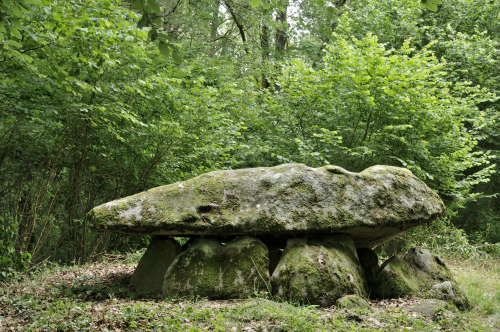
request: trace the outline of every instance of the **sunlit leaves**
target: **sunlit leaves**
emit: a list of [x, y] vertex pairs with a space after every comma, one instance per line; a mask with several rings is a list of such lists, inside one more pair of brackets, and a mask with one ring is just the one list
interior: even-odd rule
[[[485, 123], [477, 108], [478, 104], [493, 97], [484, 90], [464, 84], [451, 85], [444, 78], [446, 64], [438, 61], [429, 50], [416, 52], [407, 40], [399, 50], [386, 50], [376, 37], [369, 34], [364, 39], [350, 38], [334, 35], [335, 41], [326, 51], [325, 66], [320, 72], [315, 72], [299, 61], [295, 61], [286, 69], [280, 85], [284, 87], [277, 113], [283, 121], [287, 121], [287, 129], [298, 125], [300, 130], [292, 131], [291, 137], [286, 130], [278, 134], [286, 137], [279, 143], [286, 145], [290, 151], [295, 151], [287, 141], [294, 140], [296, 151], [288, 155], [295, 160], [312, 164], [323, 160], [355, 166], [362, 161], [369, 164], [381, 162], [406, 166], [423, 179], [427, 179], [434, 188], [449, 194], [459, 190], [456, 186], [463, 171], [475, 165], [485, 165], [488, 161], [489, 155], [471, 152], [475, 145], [477, 132]], [[327, 145], [318, 142], [319, 132], [324, 129], [337, 132], [343, 143], [332, 141]]]
[[442, 4], [441, 0], [417, 0], [415, 1], [420, 1], [420, 8], [424, 9], [428, 9], [432, 11], [437, 11], [438, 7], [437, 5], [438, 5]]
[[[23, 13], [29, 12], [30, 8], [29, 4], [24, 0], [13, 1], [9, 0], [3, 0], [0, 4], [0, 33], [2, 38], [0, 38], [0, 46], [4, 43], [13, 46], [17, 48], [21, 47], [19, 42], [23, 37], [23, 32], [24, 28], [19, 20], [23, 15]], [[21, 56], [15, 52], [12, 56], [28, 59], [28, 56]], [[16, 41], [11, 39], [12, 36], [19, 41]]]
[[184, 61], [183, 60], [182, 56], [178, 55], [180, 54], [175, 51], [172, 51], [172, 59], [178, 64], [180, 64]]
[[259, 6], [260, 2], [260, 0], [250, 0], [250, 3], [253, 8], [255, 8]]
[[179, 53], [178, 48], [174, 45], [170, 43], [164, 41], [160, 41], [159, 44], [159, 48], [161, 55], [167, 58], [171, 57], [174, 62], [178, 64], [182, 64], [183, 60], [182, 56]]
[[179, 64], [183, 62], [183, 58], [175, 45], [169, 42], [165, 34], [161, 33], [162, 18], [161, 17], [162, 10], [157, 0], [132, 0], [131, 7], [140, 11], [143, 13], [140, 20], [137, 22], [138, 29], [149, 28], [148, 37], [151, 41], [160, 40], [158, 47], [161, 55], [165, 57], [170, 57], [174, 62]]
[[22, 38], [22, 36], [18, 29], [17, 28], [13, 26], [9, 26], [9, 29], [12, 35], [17, 38], [20, 39]]
[[156, 0], [148, 0], [148, 5], [146, 10], [150, 9], [149, 10], [149, 11], [155, 13], [159, 15], [161, 14], [161, 9]]
[[159, 44], [159, 48], [160, 52], [163, 56], [168, 58], [170, 56], [171, 50], [165, 42], [161, 41]]
[[144, 0], [133, 0], [131, 4], [132, 8], [134, 9], [138, 9], [142, 10], [144, 8], [145, 4], [143, 1]]

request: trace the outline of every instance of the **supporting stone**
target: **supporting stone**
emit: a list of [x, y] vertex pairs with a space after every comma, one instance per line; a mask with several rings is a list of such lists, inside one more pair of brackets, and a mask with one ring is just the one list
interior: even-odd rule
[[235, 238], [224, 245], [216, 238], [199, 238], [189, 245], [187, 249], [178, 256], [166, 272], [162, 296], [167, 297], [178, 297], [195, 296], [206, 297], [210, 299], [224, 299], [247, 298], [257, 292], [268, 291], [269, 279], [269, 255], [267, 247], [259, 239], [248, 236]]
[[140, 261], [131, 278], [131, 283], [137, 290], [145, 292], [152, 292], [161, 290], [163, 283], [165, 273], [172, 262], [182, 250], [180, 245], [176, 241], [169, 237], [161, 237], [154, 237]]
[[310, 304], [317, 304], [323, 306], [329, 306], [342, 296], [349, 294], [355, 294], [367, 298], [367, 289], [363, 271], [360, 265], [352, 239], [346, 235], [337, 235], [335, 236], [328, 236], [321, 239], [290, 238], [279, 262], [272, 276], [273, 293], [286, 300]]
[[393, 256], [384, 262], [374, 277], [369, 282], [371, 290], [370, 296], [375, 299], [399, 298], [408, 295], [417, 294], [421, 285], [423, 284], [423, 281], [419, 281], [419, 277], [409, 264], [399, 257]]
[[427, 291], [429, 297], [450, 301], [454, 303], [459, 309], [466, 310], [470, 309], [470, 302], [453, 277], [451, 272], [445, 264], [438, 257], [433, 255], [427, 250], [420, 248], [412, 248], [404, 258], [392, 257], [385, 262], [370, 282], [371, 290], [371, 296], [374, 298], [392, 298], [410, 295], [422, 295]]

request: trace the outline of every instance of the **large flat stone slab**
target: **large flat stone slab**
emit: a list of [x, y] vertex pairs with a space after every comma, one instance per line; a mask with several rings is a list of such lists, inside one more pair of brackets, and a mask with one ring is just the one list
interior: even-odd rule
[[287, 164], [274, 167], [219, 171], [205, 174], [189, 180], [160, 187], [98, 206], [90, 212], [95, 227], [99, 230], [132, 234], [136, 233], [181, 236], [214, 236], [225, 237], [247, 234], [262, 237], [285, 237], [293, 235], [345, 233], [352, 237], [356, 246], [369, 248], [384, 242], [402, 231], [431, 221], [444, 213], [445, 207], [438, 195], [407, 169], [388, 166], [373, 166], [359, 173], [353, 173], [336, 166], [313, 168], [300, 164]]

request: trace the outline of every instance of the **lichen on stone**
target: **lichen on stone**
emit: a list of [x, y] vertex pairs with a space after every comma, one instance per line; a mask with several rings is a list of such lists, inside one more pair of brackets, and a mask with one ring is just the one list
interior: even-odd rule
[[[391, 298], [400, 297], [408, 295], [433, 296], [441, 300], [445, 299], [454, 303], [459, 309], [466, 310], [470, 309], [470, 302], [455, 280], [451, 272], [443, 261], [436, 256], [431, 254], [428, 250], [420, 248], [412, 248], [403, 259], [396, 257], [392, 257], [383, 264], [375, 275], [370, 281], [371, 295], [372, 298]], [[432, 291], [433, 288], [442, 288], [450, 283], [452, 292], [448, 292], [444, 295], [444, 291], [440, 292], [436, 289]]]
[[150, 190], [96, 207], [90, 213], [93, 224], [97, 229], [132, 234], [136, 233], [181, 236], [233, 236], [247, 234], [258, 236], [319, 235], [327, 233], [348, 233], [359, 247], [371, 247], [380, 244], [406, 229], [431, 221], [444, 212], [444, 206], [438, 196], [408, 170], [389, 166], [373, 166], [359, 173], [349, 172], [337, 166], [311, 168], [301, 164], [285, 164], [274, 167], [219, 171], [205, 174], [195, 178]]
[[178, 255], [165, 274], [162, 295], [166, 297], [183, 297], [198, 296], [216, 299], [246, 298], [259, 292], [268, 290], [269, 268], [269, 256], [267, 247], [258, 239], [247, 236], [228, 241], [224, 247], [218, 238], [201, 238], [192, 242], [185, 251]]
[[317, 304], [323, 306], [330, 306], [339, 298], [347, 294], [356, 294], [363, 297], [367, 296], [366, 282], [361, 268], [357, 259], [356, 251], [351, 238], [346, 235], [325, 236], [320, 239], [290, 238], [278, 264], [272, 276], [271, 281], [274, 294], [283, 299], [308, 304]]

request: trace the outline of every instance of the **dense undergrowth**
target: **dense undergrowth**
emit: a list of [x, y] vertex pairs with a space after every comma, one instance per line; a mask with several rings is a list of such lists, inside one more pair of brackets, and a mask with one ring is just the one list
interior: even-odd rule
[[51, 263], [41, 264], [0, 286], [0, 331], [131, 331], [135, 330], [182, 331], [389, 331], [434, 331], [438, 330], [453, 331], [495, 331], [500, 329], [500, 262], [496, 259], [477, 254], [467, 259], [457, 255], [447, 260], [458, 281], [473, 303], [473, 311], [461, 312], [450, 306], [447, 310], [442, 310], [429, 317], [422, 316], [411, 311], [411, 307], [422, 299], [416, 298], [406, 298], [371, 302], [373, 311], [339, 309], [335, 307], [300, 306], [295, 303], [280, 302], [275, 298], [269, 298], [267, 294], [256, 294], [256, 298], [222, 301], [210, 301], [198, 298], [182, 299], [161, 299], [158, 294], [139, 293], [129, 286], [129, 279], [143, 251], [126, 255], [102, 257], [101, 262], [80, 266], [59, 266]]

